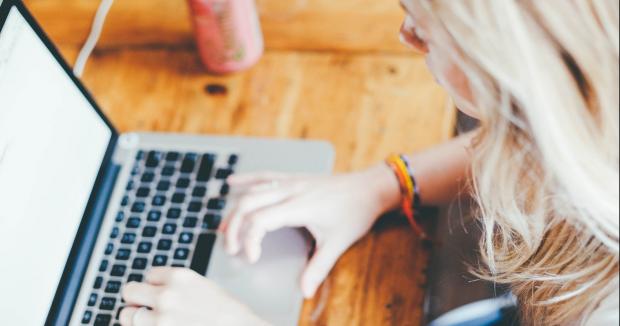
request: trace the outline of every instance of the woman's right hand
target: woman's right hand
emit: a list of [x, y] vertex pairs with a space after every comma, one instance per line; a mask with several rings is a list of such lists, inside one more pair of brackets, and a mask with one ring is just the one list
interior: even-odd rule
[[306, 227], [316, 240], [316, 249], [302, 276], [301, 289], [306, 298], [312, 297], [337, 260], [350, 246], [367, 233], [378, 217], [383, 213], [397, 206], [400, 196], [398, 184], [390, 169], [386, 165], [381, 165], [362, 172], [333, 176], [309, 176], [276, 174], [272, 173], [237, 175], [230, 177], [228, 181], [234, 191], [240, 193], [236, 206], [231, 210], [220, 229], [225, 235], [226, 248], [229, 254], [236, 255], [243, 249], [250, 262], [256, 262], [261, 254], [261, 243], [266, 233], [285, 227]]

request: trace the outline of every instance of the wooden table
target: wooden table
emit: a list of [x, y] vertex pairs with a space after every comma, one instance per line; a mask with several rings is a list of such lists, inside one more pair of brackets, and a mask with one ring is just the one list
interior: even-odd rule
[[[85, 72], [84, 81], [106, 113], [121, 131], [137, 130], [323, 139], [332, 142], [337, 151], [336, 172], [344, 172], [364, 168], [381, 160], [390, 153], [415, 151], [448, 139], [452, 134], [456, 113], [427, 71], [422, 57], [414, 55], [398, 42], [397, 33], [403, 16], [396, 0], [258, 0], [267, 50], [259, 65], [243, 73], [222, 77], [209, 76], [201, 65], [194, 49], [186, 4], [181, 0], [117, 0], [109, 16], [100, 42]], [[424, 274], [428, 253], [400, 219], [377, 227], [342, 257], [316, 299], [305, 303], [300, 325], [419, 325], [422, 314]], [[98, 0], [26, 0], [27, 5], [69, 62], [73, 61], [88, 32]], [[211, 94], [205, 90], [209, 84], [223, 85], [227, 91], [222, 94]]]

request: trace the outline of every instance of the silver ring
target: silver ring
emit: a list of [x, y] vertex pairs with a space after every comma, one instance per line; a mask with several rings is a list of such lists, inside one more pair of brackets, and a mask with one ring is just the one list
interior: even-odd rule
[[136, 322], [138, 320], [137, 316], [140, 315], [138, 314], [144, 311], [148, 311], [149, 310], [145, 307], [140, 307], [134, 314], [132, 320], [132, 325], [137, 325]]

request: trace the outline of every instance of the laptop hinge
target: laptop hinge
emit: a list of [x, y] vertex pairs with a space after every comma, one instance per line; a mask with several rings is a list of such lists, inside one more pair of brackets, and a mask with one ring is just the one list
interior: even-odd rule
[[77, 236], [56, 294], [46, 321], [46, 325], [68, 325], [70, 321], [74, 306], [77, 300], [93, 249], [95, 245], [103, 219], [105, 215], [112, 192], [121, 168], [121, 166], [114, 163], [110, 156], [107, 161], [107, 165], [101, 177], [102, 178], [93, 196], [94, 198], [78, 232]]

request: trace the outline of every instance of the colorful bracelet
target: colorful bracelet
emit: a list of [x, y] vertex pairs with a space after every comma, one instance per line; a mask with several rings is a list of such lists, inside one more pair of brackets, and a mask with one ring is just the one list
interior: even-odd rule
[[413, 201], [412, 208], [414, 212], [418, 212], [421, 206], [421, 200], [418, 183], [417, 182], [414, 176], [413, 166], [408, 158], [404, 155], [400, 155], [400, 156], [402, 160], [405, 164], [407, 168], [408, 174], [413, 184]]
[[404, 155], [390, 155], [386, 160], [386, 163], [393, 171], [399, 183], [402, 198], [401, 207], [403, 213], [407, 218], [413, 230], [422, 238], [427, 238], [426, 234], [415, 218], [415, 214], [417, 213], [420, 203], [419, 187], [413, 174], [412, 164], [410, 162]]

